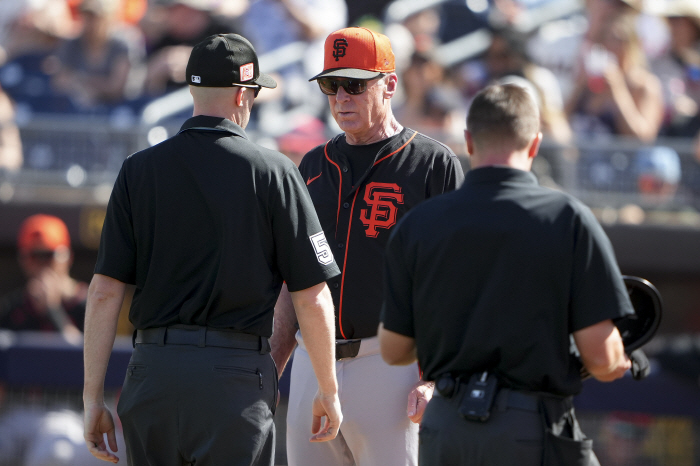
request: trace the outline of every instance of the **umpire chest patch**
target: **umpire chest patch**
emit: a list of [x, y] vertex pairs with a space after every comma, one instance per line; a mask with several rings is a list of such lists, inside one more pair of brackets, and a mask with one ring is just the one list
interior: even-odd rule
[[326, 239], [325, 235], [323, 231], [320, 232], [309, 237], [317, 257], [318, 262], [324, 265], [328, 265], [334, 262], [334, 257]]

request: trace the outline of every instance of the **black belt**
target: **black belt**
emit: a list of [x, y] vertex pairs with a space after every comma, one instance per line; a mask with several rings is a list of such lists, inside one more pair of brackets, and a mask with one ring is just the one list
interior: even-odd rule
[[530, 411], [537, 412], [538, 413], [541, 399], [540, 395], [525, 393], [505, 388], [501, 388], [497, 393], [495, 401], [495, 405], [498, 409], [513, 408]]
[[338, 361], [342, 359], [350, 358], [354, 358], [358, 355], [361, 343], [360, 339], [355, 340], [336, 341], [335, 347], [336, 351], [336, 360]]
[[189, 345], [201, 347], [220, 347], [261, 351], [262, 355], [270, 352], [270, 345], [267, 337], [259, 336], [230, 330], [190, 325], [173, 325], [175, 326], [141, 329], [134, 331], [133, 344], [156, 344], [160, 346], [169, 345]]
[[[503, 387], [499, 389], [496, 395], [494, 405], [497, 409], [504, 410], [507, 408], [514, 408], [529, 411], [536, 412], [540, 411], [541, 402], [549, 403], [553, 403], [557, 405], [563, 404], [569, 407], [572, 405], [572, 397], [562, 397], [540, 392], [527, 392]], [[436, 383], [436, 387], [435, 394], [444, 398], [451, 399], [462, 393], [466, 388], [466, 383], [461, 380], [448, 377], [444, 378], [440, 377]], [[453, 381], [454, 385], [449, 384], [449, 379]], [[447, 380], [447, 383], [441, 383]]]

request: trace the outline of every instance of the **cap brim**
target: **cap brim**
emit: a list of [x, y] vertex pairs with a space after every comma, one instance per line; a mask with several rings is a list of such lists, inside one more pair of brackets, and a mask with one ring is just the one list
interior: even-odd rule
[[336, 69], [324, 71], [308, 80], [312, 81], [322, 77], [340, 77], [344, 78], [367, 79], [372, 79], [377, 77], [382, 74], [381, 72], [358, 69], [348, 68], [343, 68], [339, 69]]
[[258, 85], [262, 87], [271, 88], [276, 88], [277, 84], [275, 80], [270, 76], [266, 74], [260, 73], [260, 74], [257, 79], [256, 78], [253, 82]]

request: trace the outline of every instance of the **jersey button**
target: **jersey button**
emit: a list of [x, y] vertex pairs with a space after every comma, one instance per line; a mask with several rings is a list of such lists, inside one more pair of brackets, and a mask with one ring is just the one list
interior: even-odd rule
[[347, 172], [348, 170], [348, 168], [347, 167], [343, 167], [342, 170], [343, 172]]
[[344, 243], [338, 243], [338, 248], [343, 249], [344, 247]]
[[347, 209], [348, 207], [349, 209], [350, 204], [347, 202], [346, 201], [343, 205], [343, 207]]
[[339, 288], [339, 285], [336, 281], [334, 284], [333, 282], [333, 286], [335, 289]]

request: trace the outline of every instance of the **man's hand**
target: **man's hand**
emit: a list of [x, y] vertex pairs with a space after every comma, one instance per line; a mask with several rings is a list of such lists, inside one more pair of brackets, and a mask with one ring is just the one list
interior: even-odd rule
[[432, 382], [419, 381], [412, 389], [408, 396], [407, 414], [410, 420], [415, 423], [420, 423], [422, 419], [426, 406], [431, 399], [433, 395], [435, 384]]
[[[313, 401], [312, 410], [313, 419], [312, 424], [312, 435], [310, 442], [324, 442], [334, 439], [337, 435], [343, 418], [339, 398], [337, 394], [329, 395], [323, 395], [318, 391]], [[322, 428], [322, 420], [325, 416], [325, 421]]]
[[49, 309], [54, 308], [59, 308], [62, 304], [62, 296], [61, 277], [54, 271], [50, 269], [45, 269], [36, 277], [28, 280], [27, 285], [28, 294], [33, 306], [38, 310], [45, 312]]
[[118, 464], [119, 458], [107, 449], [104, 439], [104, 434], [106, 434], [111, 451], [118, 451], [115, 432], [115, 427], [111, 413], [103, 403], [97, 403], [91, 404], [85, 403], [84, 428], [84, 436], [88, 449], [92, 455], [99, 459]]

